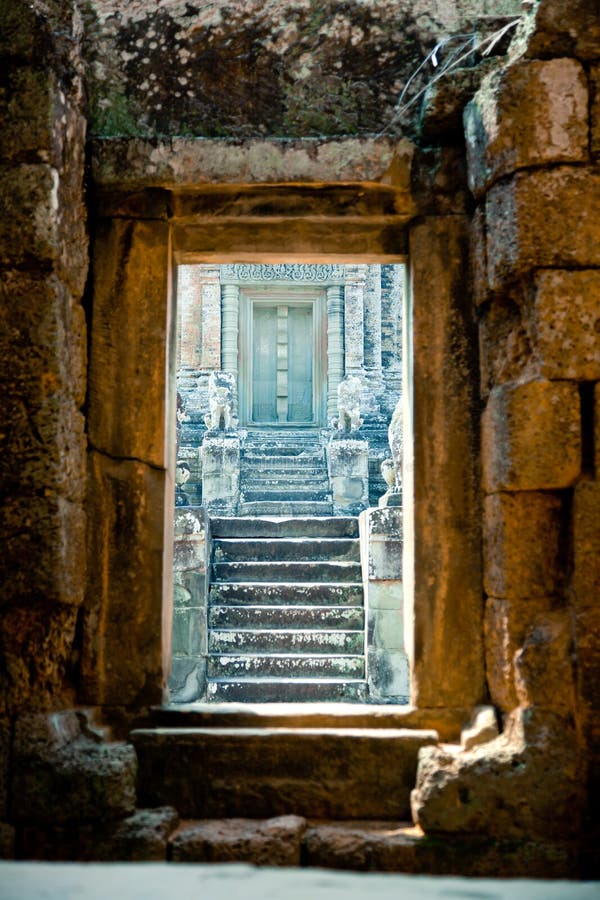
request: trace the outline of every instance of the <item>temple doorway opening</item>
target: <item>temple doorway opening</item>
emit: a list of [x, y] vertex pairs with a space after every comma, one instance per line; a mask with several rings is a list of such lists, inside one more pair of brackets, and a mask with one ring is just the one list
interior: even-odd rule
[[177, 270], [177, 449], [174, 543], [174, 608], [170, 702], [408, 702], [408, 663], [403, 640], [402, 553], [403, 312], [406, 292], [404, 266], [400, 264], [181, 264]]

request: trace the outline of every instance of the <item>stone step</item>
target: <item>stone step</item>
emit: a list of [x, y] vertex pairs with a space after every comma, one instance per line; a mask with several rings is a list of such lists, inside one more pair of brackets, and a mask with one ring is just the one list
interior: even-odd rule
[[364, 656], [354, 655], [326, 655], [272, 654], [239, 655], [223, 654], [209, 655], [207, 661], [207, 675], [209, 679], [218, 678], [240, 680], [245, 676], [254, 677], [343, 678], [365, 678], [365, 663]]
[[303, 606], [274, 606], [270, 605], [254, 606], [233, 606], [222, 605], [209, 607], [208, 614], [208, 628], [235, 628], [282, 629], [308, 629], [315, 628], [349, 630], [364, 629], [364, 609], [359, 607]]
[[256, 628], [236, 629], [213, 629], [209, 631], [208, 648], [210, 654], [269, 654], [273, 653], [296, 654], [360, 654], [364, 652], [364, 632], [355, 630], [303, 629], [260, 629]]
[[264, 490], [273, 491], [297, 491], [330, 492], [329, 480], [325, 475], [313, 476], [307, 478], [301, 477], [296, 473], [285, 473], [280, 476], [270, 473], [259, 473], [253, 472], [247, 476], [241, 476], [241, 491], [245, 495], [249, 492], [254, 492]]
[[332, 501], [291, 501], [263, 500], [250, 502], [242, 501], [239, 508], [241, 515], [252, 517], [261, 516], [328, 516], [332, 515], [333, 509]]
[[261, 466], [267, 463], [274, 467], [283, 466], [306, 467], [324, 467], [324, 454], [322, 448], [294, 448], [290, 447], [287, 453], [280, 448], [271, 451], [267, 449], [260, 451], [255, 448], [251, 450], [242, 450], [240, 457], [241, 466]]
[[321, 490], [308, 487], [304, 490], [299, 489], [287, 490], [283, 487], [276, 487], [266, 486], [260, 488], [243, 491], [243, 503], [266, 502], [302, 502], [306, 503], [323, 502], [331, 502], [331, 496], [328, 487]]
[[135, 729], [131, 734], [138, 758], [138, 801], [141, 807], [175, 806], [182, 818], [204, 818], [234, 816], [264, 817], [291, 813], [316, 819], [404, 819], [410, 816], [410, 792], [414, 786], [419, 748], [437, 743], [437, 732], [393, 729], [368, 729], [202, 728]]
[[301, 606], [313, 606], [354, 607], [363, 605], [363, 584], [341, 583], [320, 583], [308, 584], [264, 582], [253, 583], [252, 582], [211, 583], [209, 598], [210, 605], [253, 606], [257, 605], [278, 607]]
[[[427, 729], [437, 731], [441, 741], [460, 744], [461, 733], [473, 719], [473, 707], [418, 708], [408, 705], [342, 703], [307, 705], [303, 702], [282, 704], [277, 702], [233, 703], [195, 702], [189, 705], [171, 705], [151, 708], [136, 727], [258, 727], [315, 728], [362, 728]], [[239, 683], [248, 684], [253, 681], [260, 685], [289, 683], [310, 688], [322, 681], [293, 679], [245, 679]], [[363, 681], [330, 679], [325, 682], [332, 686], [342, 684], [362, 685]]]
[[214, 562], [248, 561], [345, 561], [360, 561], [360, 545], [358, 539], [346, 538], [308, 538], [304, 537], [286, 538], [215, 538], [213, 544]]
[[333, 517], [327, 516], [317, 517], [264, 516], [262, 517], [215, 517], [210, 519], [211, 534], [215, 537], [358, 537], [358, 519], [354, 517]]
[[282, 583], [321, 582], [346, 582], [355, 583], [362, 582], [361, 563], [353, 561], [335, 561], [331, 562], [319, 561], [238, 561], [236, 562], [217, 562], [212, 565], [214, 581], [223, 582], [278, 582]]
[[277, 467], [272, 466], [242, 467], [241, 476], [242, 482], [245, 483], [254, 479], [261, 480], [266, 478], [279, 480], [288, 479], [295, 481], [310, 481], [323, 479], [328, 480], [327, 471], [324, 464], [317, 467], [296, 466], [292, 465]]
[[279, 708], [282, 704], [331, 703], [335, 704], [364, 703], [367, 698], [367, 685], [364, 679], [317, 679], [284, 678], [274, 679], [247, 678], [239, 680], [210, 680], [207, 686], [208, 696], [211, 703], [228, 705], [233, 703], [254, 704], [276, 704]]
[[313, 467], [317, 469], [321, 469], [325, 467], [325, 457], [322, 450], [318, 450], [314, 452], [299, 451], [293, 454], [288, 453], [284, 454], [250, 451], [242, 451], [240, 458], [241, 465], [262, 467], [267, 463], [275, 469], [280, 468], [292, 468], [296, 470]]

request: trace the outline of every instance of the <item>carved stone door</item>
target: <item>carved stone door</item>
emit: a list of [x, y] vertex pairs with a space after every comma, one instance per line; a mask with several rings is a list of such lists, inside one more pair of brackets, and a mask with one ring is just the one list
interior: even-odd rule
[[322, 326], [319, 320], [321, 305], [318, 298], [289, 297], [281, 296], [276, 298], [260, 297], [248, 297], [245, 319], [241, 330], [245, 346], [240, 355], [242, 366], [240, 385], [240, 410], [245, 424], [269, 427], [278, 426], [316, 426], [322, 422]]

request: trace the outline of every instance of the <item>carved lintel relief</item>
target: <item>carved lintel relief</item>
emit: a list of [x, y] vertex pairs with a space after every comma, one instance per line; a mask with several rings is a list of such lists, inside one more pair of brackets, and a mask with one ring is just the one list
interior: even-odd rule
[[271, 283], [281, 281], [310, 284], [328, 284], [343, 283], [346, 278], [346, 266], [339, 264], [226, 264], [221, 267], [221, 284], [233, 283], [264, 282]]

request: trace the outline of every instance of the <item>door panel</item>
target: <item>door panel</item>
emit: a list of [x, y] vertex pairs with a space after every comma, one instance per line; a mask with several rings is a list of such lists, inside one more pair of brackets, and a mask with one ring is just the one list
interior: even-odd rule
[[287, 331], [288, 349], [288, 391], [287, 422], [311, 422], [313, 418], [313, 339], [312, 306], [289, 306], [288, 311], [288, 327]]
[[253, 366], [252, 393], [252, 420], [258, 422], [277, 422], [277, 307], [255, 304], [253, 308], [253, 346], [252, 350]]

